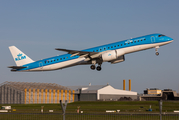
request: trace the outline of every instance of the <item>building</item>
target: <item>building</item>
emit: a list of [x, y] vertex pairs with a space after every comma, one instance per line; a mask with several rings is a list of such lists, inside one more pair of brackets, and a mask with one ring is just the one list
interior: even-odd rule
[[53, 83], [39, 83], [21, 82], [5, 82], [1, 84], [0, 85], [0, 104], [32, 104], [39, 103], [37, 104], [46, 103], [59, 103], [59, 102], [61, 99], [64, 103], [66, 99], [69, 102], [74, 102], [74, 91], [66, 87]]
[[168, 89], [160, 90], [156, 88], [151, 88], [153, 89], [148, 89], [144, 90], [144, 94], [140, 96], [140, 100], [179, 100], [179, 94], [175, 93], [177, 92], [172, 90], [173, 89]]
[[161, 92], [163, 91], [157, 88], [151, 88], [149, 89], [144, 90], [144, 94], [155, 94], [155, 95], [163, 93]]
[[66, 86], [69, 88], [75, 90], [75, 101], [89, 101], [104, 100], [102, 101], [111, 100], [119, 100], [121, 98], [125, 97], [125, 98], [129, 97], [133, 100], [137, 99], [137, 92], [130, 91], [117, 89], [114, 88], [110, 85], [109, 84], [105, 85], [93, 85], [89, 84], [89, 86]]

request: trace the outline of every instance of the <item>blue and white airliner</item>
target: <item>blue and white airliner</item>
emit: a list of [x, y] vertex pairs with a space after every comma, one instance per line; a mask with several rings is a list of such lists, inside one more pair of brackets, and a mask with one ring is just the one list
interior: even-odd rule
[[[149, 35], [143, 36], [126, 40], [113, 43], [100, 46], [83, 50], [79, 51], [80, 50], [73, 50], [58, 48], [55, 49], [57, 50], [67, 52], [67, 54], [57, 56], [44, 59], [36, 61], [34, 61], [25, 54], [19, 50], [19, 49], [14, 46], [10, 46], [9, 48], [12, 55], [17, 66], [9, 66], [9, 68], [12, 68], [11, 71], [48, 71], [61, 69], [78, 65], [84, 65], [91, 64], [90, 68], [93, 70], [101, 71], [101, 66], [103, 62], [109, 62], [113, 64], [125, 61], [125, 54], [127, 54], [152, 48], [155, 48], [156, 53], [154, 53], [158, 56], [159, 55], [158, 50], [159, 47], [170, 43], [173, 42], [173, 39], [162, 34], [151, 34]], [[98, 64], [97, 66], [96, 68], [96, 64]]]

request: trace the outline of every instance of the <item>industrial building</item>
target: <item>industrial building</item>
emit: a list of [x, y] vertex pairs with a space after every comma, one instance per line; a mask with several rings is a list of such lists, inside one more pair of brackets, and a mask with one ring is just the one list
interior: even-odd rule
[[150, 88], [152, 89], [148, 89], [144, 90], [144, 94], [140, 96], [140, 100], [179, 100], [179, 94], [176, 93], [176, 91], [174, 91], [171, 89], [166, 89], [162, 90], [155, 88]]
[[39, 83], [21, 82], [5, 82], [1, 84], [0, 85], [0, 104], [27, 104], [44, 103], [59, 103], [59, 102], [61, 99], [64, 103], [66, 99], [69, 102], [74, 102], [74, 91], [66, 87], [53, 83]]
[[113, 88], [112, 86], [108, 84], [106, 85], [93, 85], [89, 84], [88, 86], [68, 86], [68, 88], [75, 90], [75, 101], [93, 101], [100, 100], [104, 101], [111, 100], [120, 100], [121, 97], [126, 97], [130, 98], [129, 97], [133, 100], [136, 100], [137, 98], [137, 92], [130, 91], [126, 90], [122, 90]]
[[88, 86], [70, 86], [66, 87], [53, 83], [42, 83], [22, 82], [8, 82], [8, 81], [1, 84], [0, 85], [0, 104], [32, 104], [59, 103], [60, 99], [63, 102], [68, 101], [68, 103], [76, 101], [95, 101], [100, 100], [104, 101], [113, 100], [121, 100], [121, 98], [130, 98], [130, 100], [134, 100], [138, 99], [137, 92], [135, 92], [131, 91], [131, 80], [129, 80], [129, 90], [125, 90], [125, 79], [123, 82], [123, 90], [113, 88], [110, 84], [104, 85], [93, 85], [89, 84]]
[[144, 90], [144, 94], [155, 94], [155, 95], [163, 93], [161, 92], [163, 91], [157, 88], [151, 88], [149, 89]]

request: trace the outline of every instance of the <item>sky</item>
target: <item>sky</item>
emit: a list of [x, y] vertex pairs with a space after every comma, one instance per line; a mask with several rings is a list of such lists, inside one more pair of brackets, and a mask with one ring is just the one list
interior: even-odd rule
[[[0, 68], [0, 84], [6, 81], [27, 82], [33, 82], [56, 83], [65, 86], [87, 85], [90, 83], [93, 85], [105, 85], [108, 83], [115, 88], [119, 89], [123, 89], [123, 79], [126, 79], [126, 89], [128, 89], [128, 80], [131, 79], [132, 86], [132, 90], [141, 93], [147, 88], [171, 89], [179, 91], [179, 53], [178, 55], [179, 49], [179, 14], [178, 16], [179, 8], [179, 0], [168, 1], [170, 0], [134, 0], [85, 0], [68, 0], [64, 1], [56, 0], [32, 0], [28, 1], [20, 0], [0, 0], [0, 53], [1, 57]], [[89, 65], [77, 66], [55, 71], [41, 72], [11, 72], [8, 66], [16, 66], [8, 47], [14, 45], [35, 61], [38, 60], [58, 55], [67, 54], [64, 52], [56, 51], [55, 48], [60, 48], [76, 50], [81, 50], [106, 44], [128, 39], [150, 34], [153, 33], [161, 33], [174, 39], [174, 42], [159, 48], [159, 56], [155, 56], [155, 48], [125, 55], [125, 61], [117, 64], [103, 63], [101, 71], [91, 70]]]

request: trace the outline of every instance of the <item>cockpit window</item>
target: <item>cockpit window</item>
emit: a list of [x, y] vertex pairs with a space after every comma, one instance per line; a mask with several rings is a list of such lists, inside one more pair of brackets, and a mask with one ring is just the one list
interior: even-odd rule
[[160, 34], [162, 35], [157, 36], [159, 37], [166, 36], [164, 35]]

